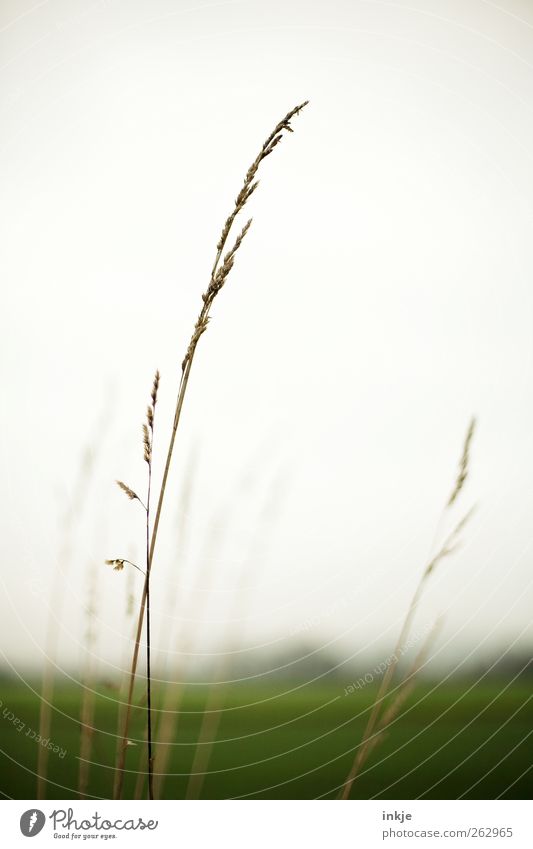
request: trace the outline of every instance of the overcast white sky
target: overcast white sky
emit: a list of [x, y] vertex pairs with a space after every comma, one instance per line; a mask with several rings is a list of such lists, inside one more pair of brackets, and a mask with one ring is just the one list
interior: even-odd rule
[[[166, 447], [180, 366], [212, 264], [216, 240], [249, 164], [274, 124], [297, 102], [312, 101], [265, 166], [260, 188], [249, 205], [255, 220], [197, 352], [152, 584], [160, 646], [204, 654], [226, 648], [227, 620], [249, 615], [236, 629], [243, 651], [262, 645], [291, 650], [299, 639], [336, 650], [342, 657], [391, 647], [455, 474], [465, 429], [473, 412], [480, 418], [462, 509], [480, 501], [463, 548], [436, 576], [418, 620], [422, 626], [448, 610], [442, 640], [458, 657], [510, 644], [530, 645], [533, 568], [531, 521], [533, 454], [532, 354], [533, 12], [530, 2], [480, 0], [200, 2], [183, 0], [4, 2], [0, 13], [2, 297], [0, 321], [2, 416], [0, 513], [5, 607], [0, 626], [5, 653], [14, 666], [41, 662], [49, 602], [59, 562], [64, 596], [53, 603], [61, 623], [61, 664], [81, 657], [90, 569], [97, 577], [99, 655], [103, 665], [119, 663], [131, 627], [123, 617], [125, 578], [100, 564], [108, 556], [142, 557], [142, 513], [115, 491], [114, 478], [145, 486], [139, 431], [155, 367], [162, 371], [157, 448]], [[95, 469], [65, 558], [62, 516], [75, 490], [85, 446], [96, 450]], [[179, 486], [195, 456], [187, 548], [176, 556]], [[200, 620], [184, 642], [170, 636], [183, 618]], [[251, 586], [236, 615], [231, 598], [243, 575]], [[170, 603], [172, 586], [178, 585], [180, 602]], [[263, 510], [272, 493], [279, 509]]]

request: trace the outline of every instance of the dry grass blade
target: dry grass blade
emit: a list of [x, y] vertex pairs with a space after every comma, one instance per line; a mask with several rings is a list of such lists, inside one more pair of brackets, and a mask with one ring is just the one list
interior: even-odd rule
[[153, 767], [154, 761], [152, 735], [152, 710], [151, 687], [151, 632], [150, 609], [150, 572], [151, 564], [150, 541], [150, 514], [152, 483], [152, 466], [154, 431], [154, 419], [160, 375], [157, 369], [152, 385], [151, 396], [152, 405], [147, 408], [147, 424], [143, 424], [144, 444], [144, 458], [148, 465], [148, 479], [146, 509], [146, 576], [145, 580], [146, 600], [146, 664], [147, 686], [146, 690], [147, 700], [147, 743], [149, 799], [154, 799]]
[[385, 739], [388, 727], [395, 721], [408, 698], [416, 686], [416, 679], [428, 656], [430, 650], [442, 628], [443, 618], [439, 617], [426, 638], [410, 669], [396, 689], [396, 691], [389, 704], [385, 709], [377, 726], [376, 733], [370, 741], [367, 749], [366, 756], [362, 761], [360, 767], [364, 765], [365, 761], [374, 750], [377, 745]]
[[[112, 565], [115, 570], [122, 571], [126, 562], [145, 575], [146, 609], [146, 661], [147, 673], [146, 677], [147, 687], [147, 735], [149, 798], [153, 800], [153, 763], [151, 693], [151, 638], [150, 605], [150, 507], [152, 483], [152, 464], [154, 429], [154, 418], [161, 373], [157, 370], [154, 377], [150, 394], [151, 402], [147, 407], [146, 416], [146, 421], [142, 426], [144, 459], [148, 466], [148, 476], [146, 506], [133, 490], [121, 481], [116, 481], [119, 486], [131, 500], [137, 499], [144, 505], [146, 517], [146, 572], [130, 561], [122, 558], [117, 558], [105, 561], [107, 565]], [[131, 741], [126, 738], [122, 742], [122, 750], [126, 749]], [[119, 749], [119, 758], [123, 755]]]
[[216, 296], [226, 281], [233, 264], [234, 257], [250, 225], [245, 226], [220, 267], [220, 261], [228, 238], [235, 220], [257, 187], [256, 175], [261, 163], [273, 150], [281, 140], [284, 131], [293, 132], [289, 122], [307, 105], [306, 101], [290, 111], [276, 126], [265, 142], [246, 174], [243, 186], [236, 199], [233, 210], [225, 223], [219, 240], [208, 287], [202, 298], [203, 305], [195, 325], [182, 365], [182, 374], [177, 398], [173, 424], [157, 504], [147, 560], [147, 574], [140, 605], [135, 648], [133, 654], [124, 730], [122, 737], [123, 743], [117, 764], [114, 796], [119, 799], [122, 794], [126, 748], [134, 685], [142, 630], [149, 591], [149, 579], [157, 538], [160, 519], [174, 447], [176, 435], [197, 344], [207, 327], [211, 307]]
[[[361, 744], [357, 752], [351, 769], [340, 793], [340, 799], [348, 799], [355, 779], [368, 755], [375, 728], [396, 668], [399, 651], [406, 640], [410, 631], [411, 625], [429, 577], [434, 572], [437, 565], [443, 558], [448, 556], [457, 548], [459, 541], [459, 533], [463, 529], [473, 513], [473, 507], [458, 523], [437, 554], [428, 561], [421, 576], [407, 611], [393, 655], [393, 661], [388, 667], [383, 677], [370, 713]], [[445, 511], [453, 504], [462, 489], [468, 473], [470, 447], [476, 420], [472, 418], [467, 432], [460, 463], [460, 469], [452, 495], [446, 505]]]
[[212, 748], [214, 744], [224, 709], [225, 689], [223, 685], [214, 684], [210, 689], [205, 706], [199, 735], [189, 777], [186, 793], [186, 799], [191, 800], [200, 798], [202, 787], [207, 774]]

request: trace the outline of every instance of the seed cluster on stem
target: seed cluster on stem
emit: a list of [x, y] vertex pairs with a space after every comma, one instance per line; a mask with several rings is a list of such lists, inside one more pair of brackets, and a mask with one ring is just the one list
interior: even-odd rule
[[176, 436], [191, 369], [198, 343], [208, 326], [211, 307], [216, 297], [225, 284], [234, 265], [235, 257], [251, 225], [251, 218], [245, 223], [229, 250], [223, 255], [233, 224], [259, 185], [256, 175], [263, 160], [269, 156], [282, 139], [284, 132], [293, 132], [290, 121], [307, 105], [306, 101], [291, 110], [275, 127], [264, 143], [246, 174], [243, 185], [236, 198], [232, 211], [225, 221], [216, 249], [216, 253], [207, 289], [202, 295], [202, 305], [181, 365], [181, 374], [171, 434], [154, 516], [153, 525], [150, 529], [152, 477], [153, 429], [153, 417], [159, 381], [158, 372], [153, 386], [152, 404], [147, 413], [147, 421], [143, 428], [144, 457], [149, 467], [148, 491], [146, 504], [126, 485], [119, 481], [119, 486], [131, 500], [140, 500], [146, 511], [147, 534], [146, 569], [144, 585], [139, 610], [135, 642], [129, 679], [128, 693], [121, 744], [119, 748], [115, 773], [114, 798], [122, 798], [125, 763], [134, 687], [143, 626], [146, 616], [147, 646], [147, 723], [149, 796], [153, 799], [153, 748], [151, 730], [150, 610], [150, 580], [159, 526]]
[[[115, 571], [123, 571], [125, 564], [129, 564], [145, 576], [146, 604], [146, 683], [147, 725], [147, 755], [149, 798], [153, 800], [153, 761], [152, 713], [151, 662], [150, 579], [150, 513], [152, 482], [152, 467], [155, 411], [160, 380], [160, 374], [157, 370], [152, 383], [151, 396], [151, 404], [147, 405], [146, 420], [142, 426], [142, 439], [144, 460], [148, 467], [148, 477], [146, 503], [142, 501], [135, 491], [122, 481], [117, 480], [117, 484], [121, 490], [130, 500], [138, 500], [144, 508], [146, 520], [146, 566], [145, 570], [126, 558], [119, 558], [109, 559], [105, 561], [107, 565], [111, 565]], [[121, 746], [125, 749], [131, 742], [126, 738]]]

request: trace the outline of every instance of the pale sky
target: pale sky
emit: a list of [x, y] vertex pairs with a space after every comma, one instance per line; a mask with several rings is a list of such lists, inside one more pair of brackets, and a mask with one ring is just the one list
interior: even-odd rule
[[[2, 251], [1, 372], [3, 403], [0, 504], [4, 608], [0, 628], [5, 654], [14, 668], [41, 664], [54, 574], [65, 569], [54, 607], [60, 623], [60, 665], [70, 666], [82, 657], [89, 586], [95, 586], [98, 612], [96, 657], [109, 674], [123, 662], [131, 629], [123, 614], [126, 586], [140, 593], [141, 579], [105, 568], [105, 557], [142, 557], [143, 515], [113, 485], [117, 477], [142, 490], [146, 482], [139, 434], [154, 369], [162, 373], [156, 432], [157, 476], [168, 437], [181, 363], [209, 276], [219, 232], [251, 162], [275, 123], [299, 101], [311, 100], [289, 135], [263, 166], [260, 187], [250, 202], [252, 226], [198, 349], [184, 410], [152, 584], [155, 626], [160, 651], [186, 651], [194, 664], [234, 643], [242, 653], [297, 650], [299, 640], [334, 651], [340, 659], [391, 649], [455, 475], [466, 428], [472, 413], [478, 417], [469, 483], [440, 538], [475, 501], [480, 503], [459, 552], [441, 564], [418, 617], [423, 627], [445, 612], [441, 657], [475, 659], [514, 642], [523, 649], [531, 645], [533, 416], [532, 385], [533, 8], [528, 2], [479, 0], [203, 2], [181, 0], [24, 2], [3, 2], [0, 14]], [[82, 453], [91, 445], [97, 458], [70, 540], [65, 540], [63, 513], [76, 491]], [[176, 551], [180, 485], [191, 465], [193, 484], [182, 551]], [[248, 581], [243, 603], [234, 604], [234, 589]]]

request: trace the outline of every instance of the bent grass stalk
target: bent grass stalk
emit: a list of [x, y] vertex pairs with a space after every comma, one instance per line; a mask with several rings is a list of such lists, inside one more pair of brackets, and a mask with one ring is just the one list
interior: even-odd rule
[[226, 282], [234, 263], [236, 254], [251, 225], [251, 219], [245, 224], [230, 250], [223, 256], [224, 249], [236, 218], [258, 186], [257, 173], [263, 160], [270, 155], [281, 140], [285, 131], [293, 132], [289, 122], [309, 103], [305, 101], [293, 109], [279, 122], [263, 144], [257, 156], [248, 170], [242, 187], [235, 201], [234, 208], [226, 220], [217, 247], [208, 287], [202, 297], [203, 305], [195, 325], [182, 365], [173, 423], [148, 550], [147, 569], [140, 606], [134, 651], [132, 660], [122, 743], [116, 769], [114, 797], [119, 799], [122, 795], [125, 766], [125, 762], [134, 686], [142, 631], [149, 594], [150, 575], [177, 431], [195, 354], [199, 340], [207, 328], [210, 317], [210, 310], [216, 297]]
[[[392, 660], [383, 677], [371, 710], [362, 740], [349, 773], [340, 794], [340, 798], [344, 800], [349, 798], [354, 781], [369, 753], [372, 743], [374, 731], [396, 668], [400, 651], [409, 633], [411, 625], [429, 578], [441, 560], [451, 555], [460, 544], [460, 534], [476, 509], [472, 508], [456, 525], [435, 556], [429, 558], [410, 603], [392, 656]], [[469, 473], [470, 449], [476, 423], [476, 418], [472, 418], [468, 428], [459, 465], [459, 469], [452, 492], [443, 510], [443, 514], [455, 503], [465, 483]]]

